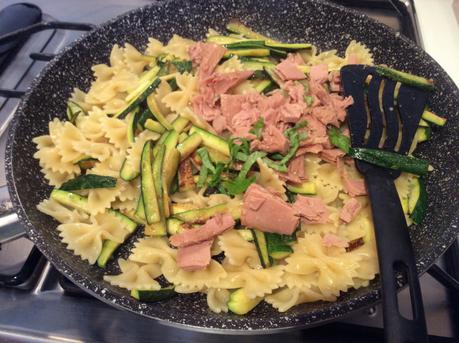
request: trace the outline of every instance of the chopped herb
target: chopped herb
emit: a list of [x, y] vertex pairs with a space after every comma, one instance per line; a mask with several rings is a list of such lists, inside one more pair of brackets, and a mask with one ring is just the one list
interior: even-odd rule
[[188, 60], [173, 60], [172, 63], [176, 68], [179, 73], [190, 72], [192, 71], [192, 62]]
[[[247, 157], [250, 153], [250, 144], [248, 140], [243, 138], [234, 138], [229, 141], [229, 146], [230, 152], [231, 162], [237, 161], [238, 159], [238, 154], [241, 153], [245, 154]], [[240, 142], [239, 144], [236, 142]]]
[[271, 154], [269, 157], [270, 159], [275, 160], [282, 160], [284, 157], [285, 156], [279, 153], [274, 153], [275, 154]]
[[249, 132], [255, 135], [257, 139], [260, 139], [262, 136], [262, 131], [264, 127], [264, 118], [260, 116], [256, 122], [254, 123], [253, 127]]
[[251, 154], [244, 163], [240, 172], [237, 178], [242, 179], [246, 177], [252, 166], [257, 160], [257, 159], [262, 158], [266, 156], [266, 153], [257, 151]]
[[255, 182], [256, 177], [252, 175], [252, 177], [244, 179], [236, 179], [232, 181], [224, 181], [222, 184], [225, 189], [227, 194], [234, 195], [240, 194], [246, 191], [249, 186], [254, 182]]
[[339, 129], [335, 127], [330, 127], [327, 132], [331, 143], [348, 154], [350, 150], [350, 145], [351, 145], [349, 137], [343, 135]]
[[202, 161], [203, 166], [205, 167], [213, 173], [215, 173], [215, 167], [211, 161], [210, 158], [209, 154], [206, 148], [201, 148], [197, 150], [197, 152], [200, 157]]
[[217, 163], [214, 174], [209, 182], [209, 186], [212, 187], [216, 187], [221, 181], [221, 174], [223, 171], [225, 167], [225, 164], [221, 163]]
[[268, 158], [264, 157], [263, 160], [267, 166], [277, 171], [282, 172], [287, 172], [288, 170], [287, 166], [285, 164], [283, 165], [273, 161]]
[[305, 95], [304, 98], [304, 100], [308, 107], [311, 107], [314, 101], [314, 100], [313, 96], [307, 95]]

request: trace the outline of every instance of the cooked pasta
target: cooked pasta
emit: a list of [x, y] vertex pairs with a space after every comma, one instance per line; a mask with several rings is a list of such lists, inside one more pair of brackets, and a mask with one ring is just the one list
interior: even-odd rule
[[[336, 72], [344, 65], [352, 63], [373, 64], [373, 54], [363, 43], [351, 41], [343, 57], [334, 50], [320, 52], [314, 46], [277, 56], [241, 56], [231, 49], [231, 42], [244, 43], [245, 37], [224, 36], [211, 29], [204, 44], [174, 34], [167, 44], [150, 37], [146, 50], [142, 51], [128, 43], [113, 46], [107, 64], [93, 65], [94, 80], [86, 91], [75, 89], [71, 96], [66, 120], [55, 118], [49, 123], [49, 134], [33, 138], [37, 150], [34, 154], [48, 183], [56, 189], [37, 206], [38, 210], [54, 218], [63, 244], [80, 258], [103, 268], [118, 247], [135, 231], [144, 226], [126, 259], [117, 258], [120, 274], [103, 276], [107, 283], [133, 292], [140, 301], [146, 301], [137, 291], [155, 296], [171, 285], [177, 293], [205, 293], [210, 310], [217, 313], [235, 311], [233, 295], [238, 288], [255, 306], [262, 298], [281, 313], [304, 302], [335, 301], [342, 292], [369, 285], [379, 271], [371, 212], [363, 181], [353, 164], [334, 148], [327, 135], [326, 125], [343, 125], [345, 108], [353, 101], [341, 95]], [[396, 182], [401, 201], [407, 205], [417, 178], [405, 172]]]

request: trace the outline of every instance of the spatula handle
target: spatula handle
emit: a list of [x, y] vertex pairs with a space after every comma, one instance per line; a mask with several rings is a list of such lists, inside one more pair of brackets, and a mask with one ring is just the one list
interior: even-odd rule
[[[393, 180], [389, 175], [378, 168], [372, 168], [365, 175], [368, 192], [370, 197], [378, 251], [383, 292], [382, 297], [383, 303], [385, 334], [385, 341], [393, 343], [421, 343], [428, 342], [427, 332], [421, 293], [412, 247], [405, 218]], [[400, 314], [397, 297], [396, 271], [402, 271], [407, 276], [411, 299], [412, 309], [412, 319], [408, 319]]]

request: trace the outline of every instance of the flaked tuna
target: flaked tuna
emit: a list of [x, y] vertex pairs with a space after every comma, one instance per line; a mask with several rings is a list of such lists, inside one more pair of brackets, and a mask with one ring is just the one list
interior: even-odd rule
[[328, 68], [327, 64], [317, 64], [319, 65], [312, 66], [310, 70], [309, 77], [311, 83], [317, 83], [321, 84], [328, 80]]
[[298, 224], [299, 219], [296, 215], [295, 210], [287, 203], [277, 196], [271, 193], [261, 186], [256, 184], [251, 184], [244, 195], [241, 217], [241, 224], [247, 227], [257, 229], [266, 232], [285, 234], [291, 235], [295, 230]]
[[178, 234], [176, 234], [170, 237], [169, 240], [172, 245], [176, 247], [182, 247], [196, 244], [197, 243], [208, 240], [222, 233], [227, 230], [232, 228], [235, 224], [234, 220], [231, 215], [224, 213], [226, 214], [219, 214], [207, 220], [205, 224], [197, 228], [190, 229]]
[[337, 163], [337, 167], [340, 174], [341, 178], [344, 188], [348, 194], [352, 197], [362, 195], [366, 195], [367, 193], [365, 185], [365, 181], [362, 179], [352, 179], [345, 168], [344, 163], [342, 158], [338, 158]]
[[198, 75], [200, 80], [204, 80], [211, 75], [221, 59], [224, 55], [226, 53], [226, 49], [220, 45], [211, 43], [198, 42], [190, 47], [188, 51], [194, 65], [198, 67]]
[[205, 269], [209, 264], [211, 260], [211, 248], [213, 241], [211, 238], [211, 240], [205, 241], [191, 245], [178, 248], [177, 255], [177, 266], [187, 271], [192, 271]]
[[350, 198], [346, 200], [345, 199], [343, 208], [341, 210], [340, 215], [340, 219], [347, 223], [350, 223], [355, 217], [358, 214], [362, 207], [358, 200], [354, 198]]
[[288, 150], [289, 146], [289, 140], [285, 136], [282, 131], [272, 124], [269, 124], [264, 127], [262, 134], [262, 140], [255, 139], [251, 143], [251, 149], [264, 151], [269, 153], [273, 153], [277, 152], [285, 154]]
[[324, 160], [330, 163], [336, 163], [338, 158], [340, 158], [344, 156], [345, 154], [341, 149], [337, 149], [335, 148], [333, 149], [325, 149], [320, 152], [320, 157]]
[[294, 204], [293, 203], [293, 207], [299, 216], [301, 216], [305, 223], [311, 224], [326, 223], [329, 221], [329, 211], [326, 206], [323, 200], [319, 198], [302, 196], [298, 195]]
[[305, 74], [299, 69], [296, 63], [294, 63], [289, 59], [285, 59], [275, 67], [276, 74], [284, 81], [293, 80], [301, 80], [306, 78]]
[[338, 247], [345, 248], [349, 246], [348, 242], [342, 238], [338, 236], [333, 234], [327, 233], [322, 238], [322, 245], [328, 247]]

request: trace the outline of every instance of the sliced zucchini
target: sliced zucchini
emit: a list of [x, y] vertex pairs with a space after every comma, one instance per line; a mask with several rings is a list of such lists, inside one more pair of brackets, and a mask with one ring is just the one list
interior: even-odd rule
[[226, 26], [226, 29], [231, 32], [238, 34], [251, 39], [255, 39], [264, 40], [265, 42], [274, 43], [278, 43], [278, 42], [254, 31], [247, 26], [238, 21], [232, 20], [234, 21], [230, 21]]
[[435, 125], [442, 126], [444, 126], [446, 122], [446, 118], [441, 117], [436, 114], [435, 113], [428, 110], [425, 110], [422, 115], [422, 119], [423, 119]]
[[170, 298], [176, 295], [177, 294], [174, 289], [174, 286], [169, 286], [171, 287], [162, 288], [158, 290], [139, 290], [135, 289], [131, 290], [131, 296], [136, 299], [143, 302], [153, 302], [165, 300]]
[[194, 204], [188, 203], [173, 203], [171, 207], [172, 213], [174, 216], [179, 213], [186, 212], [192, 210], [196, 210], [196, 206]]
[[274, 233], [265, 233], [265, 238], [267, 243], [268, 255], [274, 259], [283, 259], [292, 253], [293, 253], [293, 249], [287, 244], [286, 244], [284, 239], [282, 235]]
[[157, 107], [155, 97], [154, 99], [154, 94], [150, 94], [146, 99], [147, 99], [147, 104], [150, 111], [160, 124], [168, 130], [171, 130], [172, 128], [171, 124], [168, 121], [164, 116], [159, 110]]
[[167, 233], [170, 235], [174, 235], [180, 233], [184, 230], [182, 226], [182, 225], [184, 222], [176, 218], [171, 217], [166, 220], [167, 228]]
[[154, 116], [153, 115], [147, 107], [140, 115], [137, 123], [138, 129], [141, 131], [145, 129], [144, 125], [148, 118], [154, 120]]
[[293, 185], [287, 184], [287, 189], [292, 192], [294, 193], [301, 194], [316, 194], [317, 192], [315, 183], [311, 181], [307, 181], [297, 185]]
[[239, 49], [250, 49], [265, 48], [264, 44], [264, 40], [248, 39], [245, 39], [233, 42], [224, 44], [224, 46], [228, 49], [232, 50]]
[[60, 190], [70, 191], [87, 189], [104, 188], [114, 188], [117, 182], [116, 178], [108, 176], [104, 176], [93, 174], [84, 174], [77, 177], [68, 181], [61, 185]]
[[145, 214], [145, 218], [148, 224], [152, 224], [161, 220], [161, 214], [159, 208], [158, 201], [158, 197], [156, 189], [157, 187], [154, 179], [152, 167], [152, 146], [153, 142], [149, 139], [144, 145], [141, 157], [141, 187], [142, 197]]
[[236, 290], [231, 293], [227, 305], [229, 310], [234, 313], [240, 315], [245, 315], [258, 305], [263, 299], [262, 297], [256, 297], [252, 299], [247, 296], [243, 288]]
[[156, 78], [148, 85], [142, 93], [135, 98], [129, 102], [127, 106], [114, 115], [114, 117], [122, 119], [124, 118], [144, 101], [145, 101], [150, 94], [154, 92], [159, 85], [161, 81], [159, 78]]
[[131, 144], [135, 142], [135, 133], [137, 128], [137, 124], [140, 116], [141, 114], [140, 109], [138, 106], [131, 114], [129, 118], [128, 117], [127, 130], [127, 134], [128, 140]]
[[180, 191], [183, 192], [185, 191], [194, 189], [196, 187], [196, 183], [194, 179], [193, 172], [192, 163], [190, 159], [186, 159], [180, 163], [178, 173], [178, 186]]
[[168, 83], [170, 87], [172, 92], [173, 92], [179, 89], [179, 88], [177, 84], [176, 78], [175, 77], [169, 80], [167, 80], [167, 84]]
[[166, 226], [165, 218], [164, 199], [164, 190], [163, 169], [165, 158], [166, 149], [167, 149], [166, 145], [162, 145], [154, 157], [152, 168], [153, 176], [155, 187], [156, 197], [158, 204], [160, 218], [154, 223], [146, 230], [146, 234], [151, 235], [164, 235], [167, 233]]
[[88, 199], [75, 193], [70, 192], [58, 189], [54, 189], [51, 193], [50, 197], [60, 203], [66, 206], [80, 210], [84, 212], [89, 213], [88, 203]]
[[80, 169], [85, 170], [93, 168], [98, 160], [98, 159], [89, 156], [85, 156], [74, 163], [80, 167]]
[[164, 143], [167, 138], [169, 134], [169, 131], [167, 131], [163, 133], [157, 142], [153, 149], [153, 156], [156, 156], [158, 154], [159, 150], [164, 144]]
[[172, 122], [172, 128], [179, 134], [183, 132], [190, 122], [189, 120], [183, 117], [179, 116]]
[[236, 231], [241, 235], [243, 239], [250, 242], [254, 240], [254, 238], [251, 230], [249, 229], [240, 229]]
[[225, 53], [223, 57], [226, 58], [230, 58], [233, 56], [255, 56], [259, 57], [266, 56], [270, 56], [270, 51], [269, 49], [261, 48], [253, 48], [251, 49], [239, 49], [229, 50]]
[[206, 41], [210, 43], [215, 43], [221, 45], [229, 44], [242, 41], [244, 39], [227, 36], [220, 35], [216, 35], [214, 36], [209, 36]]
[[293, 51], [299, 50], [308, 49], [312, 47], [312, 44], [306, 43], [283, 43], [269, 42], [269, 41], [264, 44], [268, 47], [282, 50]]
[[144, 203], [143, 199], [142, 194], [140, 194], [135, 212], [135, 216], [141, 221], [146, 222], [145, 212]]
[[419, 124], [420, 127], [430, 127], [429, 123], [423, 119], [421, 117]]
[[271, 80], [272, 81], [279, 86], [281, 86], [283, 83], [279, 77], [277, 76], [272, 68], [264, 68], [265, 71]]
[[264, 232], [259, 230], [253, 229], [252, 228], [252, 232], [259, 257], [261, 263], [264, 269], [265, 268], [269, 268], [272, 264], [272, 259], [270, 255], [269, 254], [266, 237]]
[[153, 119], [148, 118], [145, 122], [144, 124], [144, 128], [157, 133], [164, 133], [165, 129], [166, 130], [164, 126], [163, 126], [157, 121], [151, 120]]
[[178, 143], [182, 143], [184, 141], [189, 137], [187, 133], [183, 132], [179, 134], [178, 139]]
[[420, 88], [431, 92], [434, 88], [434, 84], [432, 79], [428, 79], [420, 76], [415, 75], [384, 66], [380, 65], [376, 65], [375, 68], [376, 73], [380, 75], [408, 85]]
[[414, 223], [420, 224], [424, 218], [426, 214], [427, 209], [428, 195], [426, 189], [425, 184], [422, 178], [414, 178], [412, 183], [412, 187], [410, 192], [408, 201], [409, 209], [410, 216]]
[[121, 244], [113, 241], [111, 240], [105, 240], [103, 243], [102, 249], [97, 259], [97, 265], [101, 268], [105, 268], [107, 263], [112, 256], [113, 254], [116, 250]]
[[163, 205], [164, 215], [167, 219], [170, 215], [170, 189], [174, 178], [177, 172], [179, 166], [180, 158], [180, 153], [176, 147], [178, 140], [178, 135], [175, 130], [171, 130], [169, 134], [164, 143], [165, 148], [164, 159], [162, 165], [161, 175], [163, 196]]
[[271, 80], [263, 80], [255, 86], [255, 89], [260, 93], [265, 94], [273, 90], [278, 88], [278, 85], [274, 82]]
[[203, 223], [209, 219], [217, 214], [222, 213], [230, 213], [235, 220], [240, 219], [240, 209], [236, 208], [228, 208], [227, 204], [220, 204], [211, 207], [205, 208], [196, 209], [188, 210], [184, 212], [180, 212], [178, 213], [174, 212], [174, 217], [188, 223]]
[[125, 181], [130, 181], [134, 179], [139, 176], [140, 172], [136, 170], [134, 170], [132, 166], [128, 163], [127, 164], [127, 159], [125, 159], [120, 170], [120, 178], [124, 180]]
[[140, 96], [156, 77], [160, 71], [160, 67], [158, 66], [154, 66], [154, 67], [146, 72], [140, 77], [138, 86], [127, 95], [125, 99], [128, 103]]
[[216, 163], [220, 163], [227, 164], [230, 160], [228, 156], [223, 154], [220, 152], [211, 148], [207, 148], [208, 152], [210, 158], [212, 162]]
[[256, 71], [264, 71], [264, 68], [273, 68], [277, 65], [269, 61], [262, 61], [251, 58], [244, 58], [240, 60], [245, 69]]
[[189, 156], [199, 147], [203, 140], [201, 135], [197, 132], [194, 132], [183, 141], [182, 143], [178, 144], [177, 148], [179, 153], [180, 153], [180, 160], [183, 161]]
[[419, 143], [424, 142], [430, 139], [431, 137], [431, 128], [429, 127], [418, 127], [416, 131], [416, 141]]
[[227, 156], [230, 156], [229, 146], [228, 142], [224, 139], [207, 131], [202, 129], [195, 126], [192, 126], [190, 130], [190, 134], [197, 133], [201, 136], [203, 145], [209, 148], [213, 149], [222, 153]]

